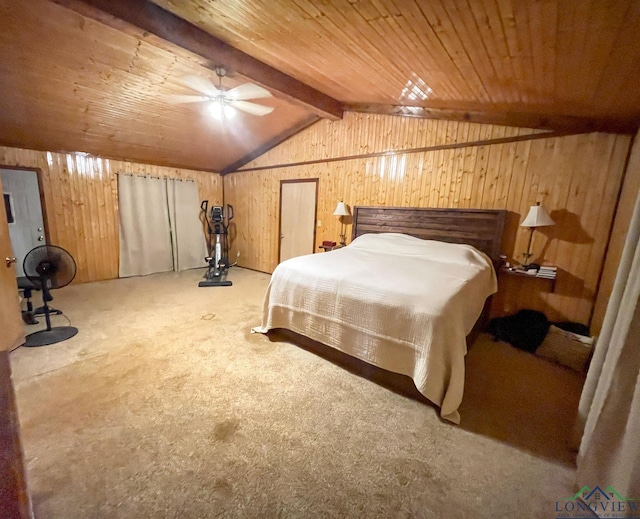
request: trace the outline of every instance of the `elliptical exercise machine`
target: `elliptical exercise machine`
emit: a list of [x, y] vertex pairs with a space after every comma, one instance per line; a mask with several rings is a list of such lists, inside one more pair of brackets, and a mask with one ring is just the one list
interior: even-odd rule
[[231, 265], [228, 258], [229, 252], [228, 232], [230, 223], [234, 216], [233, 206], [227, 204], [226, 216], [223, 206], [212, 206], [210, 212], [208, 210], [208, 201], [204, 200], [201, 205], [201, 209], [204, 214], [208, 229], [208, 250], [209, 256], [205, 258], [209, 265], [204, 281], [199, 282], [198, 287], [232, 286], [232, 282], [226, 279], [228, 269], [236, 265], [237, 261]]

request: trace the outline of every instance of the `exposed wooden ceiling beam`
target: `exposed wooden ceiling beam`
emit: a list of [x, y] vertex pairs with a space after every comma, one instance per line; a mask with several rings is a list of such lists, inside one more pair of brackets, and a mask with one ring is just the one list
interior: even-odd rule
[[542, 132], [496, 138], [462, 142], [454, 142], [446, 144], [439, 144], [414, 148], [398, 149], [383, 151], [363, 153], [352, 155], [348, 155], [295, 162], [272, 164], [261, 166], [243, 168], [236, 171], [241, 172], [258, 171], [272, 169], [305, 166], [315, 164], [324, 164], [333, 162], [353, 160], [360, 160], [369, 158], [389, 156], [391, 157], [401, 155], [439, 151], [472, 147], [497, 145], [534, 140], [547, 139], [578, 134], [572, 131], [545, 131]]
[[347, 104], [343, 105], [345, 111], [435, 119], [439, 119], [518, 127], [565, 131], [580, 133], [587, 132], [598, 132], [634, 134], [640, 125], [640, 121], [636, 120], [609, 119], [514, 112], [492, 112], [445, 109], [378, 104]]
[[199, 28], [146, 0], [50, 0], [82, 15], [173, 52], [176, 46], [204, 59], [201, 64], [213, 70], [216, 65], [223, 65], [228, 69], [280, 94], [284, 98], [304, 106], [317, 115], [334, 120], [342, 118], [342, 106], [340, 102], [234, 48]]
[[277, 135], [272, 139], [257, 149], [252, 151], [235, 162], [227, 166], [222, 171], [218, 172], [222, 175], [225, 175], [234, 172], [243, 166], [289, 138], [319, 121], [319, 118], [315, 116], [311, 116], [310, 118], [291, 128], [281, 134]]

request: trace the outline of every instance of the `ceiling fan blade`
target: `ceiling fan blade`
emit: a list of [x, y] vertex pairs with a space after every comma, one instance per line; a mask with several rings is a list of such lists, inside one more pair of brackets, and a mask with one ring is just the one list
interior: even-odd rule
[[182, 83], [190, 88], [208, 96], [215, 96], [220, 94], [220, 92], [208, 79], [195, 76], [186, 76], [181, 79]]
[[245, 101], [238, 100], [234, 101], [230, 101], [229, 104], [233, 107], [239, 110], [249, 113], [253, 115], [262, 116], [266, 115], [272, 112], [275, 108]]
[[200, 95], [179, 95], [169, 95], [165, 96], [166, 101], [172, 104], [180, 104], [200, 102], [207, 101], [210, 99], [208, 96]]
[[231, 89], [225, 94], [230, 98], [237, 100], [244, 100], [271, 97], [272, 95], [269, 91], [262, 87], [251, 83], [246, 83], [237, 87]]

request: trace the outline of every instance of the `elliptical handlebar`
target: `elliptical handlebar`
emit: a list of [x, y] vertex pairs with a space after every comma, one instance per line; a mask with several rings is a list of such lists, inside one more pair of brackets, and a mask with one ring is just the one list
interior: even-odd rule
[[200, 207], [202, 212], [204, 213], [205, 219], [209, 230], [209, 234], [219, 234], [215, 231], [216, 223], [224, 229], [225, 233], [228, 231], [229, 225], [234, 216], [234, 210], [232, 205], [227, 204], [226, 209], [226, 215], [223, 206], [212, 206], [209, 212], [208, 200], [203, 200]]
[[204, 215], [204, 219], [207, 225], [208, 233], [209, 235], [213, 234], [213, 232], [208, 215], [208, 200], [203, 200], [200, 207], [202, 212]]

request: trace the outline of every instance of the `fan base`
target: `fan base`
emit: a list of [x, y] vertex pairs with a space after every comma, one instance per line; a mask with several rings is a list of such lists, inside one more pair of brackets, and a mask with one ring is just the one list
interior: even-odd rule
[[70, 326], [62, 326], [60, 327], [54, 327], [48, 330], [43, 330], [27, 335], [25, 344], [22, 346], [29, 347], [38, 347], [53, 344], [64, 341], [74, 336], [78, 333], [78, 329]]

